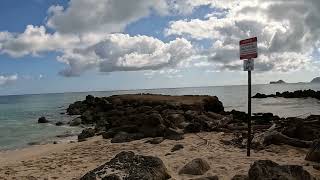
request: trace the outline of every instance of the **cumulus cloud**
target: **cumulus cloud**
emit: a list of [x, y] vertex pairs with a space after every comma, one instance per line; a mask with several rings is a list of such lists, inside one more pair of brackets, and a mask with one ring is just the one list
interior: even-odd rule
[[102, 72], [125, 71], [152, 70], [158, 70], [163, 68], [176, 67], [184, 60], [186, 60], [191, 57], [194, 53], [191, 43], [185, 39], [181, 39], [179, 38], [170, 42], [166, 43], [152, 37], [144, 36], [131, 36], [123, 34], [110, 34], [105, 40], [86, 48], [78, 49], [74, 49], [71, 51], [66, 51], [63, 55], [59, 57], [59, 61], [66, 63], [69, 67], [60, 73], [65, 76], [75, 76], [79, 75], [84, 71], [90, 69], [95, 68]]
[[0, 75], [0, 86], [3, 86], [9, 84], [18, 80], [18, 75], [16, 74], [14, 75]]
[[312, 0], [307, 0], [303, 1], [297, 0], [240, 0], [235, 0], [231, 1], [211, 1], [210, 6], [220, 9], [224, 16], [211, 15], [207, 15], [205, 19], [178, 20], [170, 23], [169, 27], [165, 31], [166, 35], [176, 35], [198, 40], [208, 39], [212, 40], [212, 47], [203, 53], [208, 57], [208, 61], [217, 64], [222, 68], [231, 70], [242, 67], [238, 63], [239, 49], [238, 44], [239, 40], [254, 36], [258, 37], [259, 45], [258, 43], [260, 56], [256, 61], [256, 66], [258, 70], [265, 71], [273, 70], [282, 71], [289, 71], [309, 66], [312, 61], [311, 54], [319, 47], [320, 15], [320, 1]]
[[0, 47], [1, 53], [5, 53], [10, 55], [14, 57], [19, 57], [31, 54], [36, 56], [39, 52], [50, 51], [55, 51], [62, 50], [74, 44], [79, 42], [78, 38], [74, 36], [69, 36], [61, 35], [58, 33], [50, 34], [46, 33], [46, 30], [44, 26], [36, 27], [38, 26], [28, 25], [25, 31], [21, 34], [7, 33], [0, 34]]
[[160, 14], [166, 14], [168, 10], [167, 4], [165, 0], [136, 0], [132, 1], [124, 0], [71, 0], [67, 9], [65, 9], [61, 6], [51, 6], [48, 11], [49, 17], [47, 22], [47, 26], [58, 31], [58, 32], [63, 33], [81, 34], [90, 32], [102, 32], [106, 33], [115, 32], [122, 32], [126, 26], [126, 25], [150, 14], [152, 10], [156, 11]]

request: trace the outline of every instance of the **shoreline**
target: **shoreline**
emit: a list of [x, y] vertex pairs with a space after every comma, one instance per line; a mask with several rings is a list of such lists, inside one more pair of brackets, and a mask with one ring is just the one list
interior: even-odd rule
[[[63, 144], [58, 144], [36, 145], [28, 148], [17, 150], [4, 152], [0, 152], [0, 178], [10, 179], [15, 177], [19, 179], [38, 179], [42, 178], [63, 179], [78, 179], [87, 172], [108, 161], [118, 153], [125, 150], [129, 150], [138, 154], [155, 156], [161, 158], [168, 169], [173, 179], [186, 179], [198, 177], [189, 175], [180, 175], [176, 172], [188, 161], [196, 157], [201, 157], [207, 159], [211, 168], [205, 175], [216, 175], [221, 179], [230, 179], [237, 174], [246, 174], [250, 166], [255, 160], [262, 159], [268, 159], [276, 162], [280, 164], [294, 164], [301, 165], [315, 177], [320, 177], [320, 172], [312, 168], [312, 164], [318, 164], [304, 160], [304, 155], [307, 149], [301, 148], [296, 148], [285, 145], [277, 146], [273, 145], [264, 150], [258, 151], [252, 151], [252, 157], [246, 157], [246, 150], [224, 145], [219, 141], [222, 139], [229, 139], [232, 135], [227, 133], [223, 133], [209, 132], [210, 133], [187, 134], [182, 141], [166, 140], [159, 144], [155, 145], [144, 143], [148, 138], [131, 142], [118, 144], [113, 144], [108, 140], [102, 139], [100, 135], [81, 142]], [[172, 153], [170, 150], [177, 143], [184, 145], [183, 149]], [[209, 140], [207, 145], [203, 144], [203, 139]], [[170, 153], [170, 155], [165, 154]]]
[[[304, 119], [298, 118], [281, 118], [271, 113], [260, 113], [252, 115], [254, 137], [252, 141], [252, 157], [246, 157], [246, 136], [248, 113], [234, 110], [226, 112], [223, 103], [215, 96], [194, 95], [184, 96], [179, 96], [152, 94], [128, 94], [108, 97], [95, 97], [91, 95], [86, 96], [85, 100], [75, 102], [66, 109], [66, 113], [72, 117], [79, 116], [78, 118], [63, 122], [64, 126], [77, 126], [81, 132], [78, 136], [74, 134], [64, 133], [42, 142], [45, 144], [33, 145], [22, 148], [0, 151], [0, 179], [79, 179], [88, 172], [109, 161], [122, 151], [131, 151], [138, 155], [155, 157], [160, 159], [168, 170], [172, 180], [201, 178], [197, 176], [180, 174], [180, 170], [189, 162], [195, 158], [204, 158], [208, 163], [209, 169], [201, 175], [206, 176], [217, 176], [221, 179], [230, 179], [236, 175], [247, 175], [248, 171], [252, 164], [260, 160], [269, 160], [282, 165], [296, 165], [306, 170], [314, 177], [320, 177], [320, 171], [315, 168], [319, 166], [319, 162], [315, 159], [306, 160], [309, 153], [314, 147], [315, 139], [320, 137], [318, 126], [311, 126], [320, 123], [320, 116], [312, 115]], [[55, 121], [49, 121], [44, 117], [40, 117], [38, 123], [55, 123]], [[299, 130], [308, 128], [308, 133]], [[180, 147], [176, 150], [172, 150], [176, 147]]]

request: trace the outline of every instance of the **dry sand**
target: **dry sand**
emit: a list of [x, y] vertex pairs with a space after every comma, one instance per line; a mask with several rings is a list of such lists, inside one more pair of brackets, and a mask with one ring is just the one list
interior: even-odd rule
[[[269, 159], [281, 164], [290, 164], [301, 165], [315, 177], [320, 177], [320, 172], [312, 168], [315, 163], [308, 162], [304, 160], [307, 149], [296, 148], [289, 146], [271, 146], [265, 150], [257, 152], [252, 152], [252, 157], [246, 157], [246, 150], [224, 145], [219, 142], [220, 139], [227, 139], [231, 136], [227, 134], [211, 132], [213, 133], [207, 133], [191, 134], [185, 135], [185, 139], [180, 141], [166, 140], [160, 144], [155, 145], [144, 143], [147, 139], [119, 144], [111, 144], [109, 140], [105, 140], [100, 137], [95, 137], [84, 142], [65, 144], [53, 144], [33, 146], [25, 149], [4, 152], [0, 152], [0, 179], [16, 179], [20, 180], [47, 179], [78, 179], [88, 171], [108, 161], [121, 151], [131, 150], [138, 154], [157, 156], [163, 160], [169, 172], [173, 179], [187, 179], [201, 177], [197, 176], [178, 175], [178, 171], [188, 162], [195, 158], [201, 157], [209, 162], [211, 169], [204, 175], [218, 175], [220, 179], [229, 179], [237, 174], [247, 174], [249, 167], [255, 160], [264, 159]], [[176, 143], [184, 145], [184, 149], [174, 152], [170, 155], [166, 155]], [[208, 140], [206, 144], [204, 139]]]

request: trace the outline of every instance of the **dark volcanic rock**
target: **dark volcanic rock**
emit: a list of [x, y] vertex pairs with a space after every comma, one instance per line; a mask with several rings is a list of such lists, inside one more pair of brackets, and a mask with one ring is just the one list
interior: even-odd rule
[[277, 179], [286, 180], [314, 180], [314, 178], [308, 172], [304, 170], [302, 166], [292, 165], [285, 165], [281, 166], [276, 163], [269, 160], [259, 160], [254, 162], [249, 171], [249, 179], [252, 180], [262, 180], [260, 179], [269, 180]]
[[249, 177], [246, 175], [236, 175], [230, 180], [249, 180]]
[[165, 128], [164, 134], [164, 138], [167, 139], [172, 140], [176, 140], [176, 141], [184, 139], [183, 134], [184, 133], [180, 132], [177, 130], [171, 128], [167, 128], [166, 130]]
[[209, 111], [219, 113], [224, 111], [224, 107], [221, 101], [219, 101], [219, 99], [215, 96], [208, 96], [207, 98], [203, 99], [203, 103], [204, 109], [205, 111]]
[[299, 90], [292, 92], [291, 92], [286, 91], [281, 93], [280, 92], [276, 92], [276, 94], [267, 95], [258, 93], [254, 96], [251, 98], [260, 98], [275, 97], [292, 98], [313, 98], [320, 99], [320, 91], [315, 91], [310, 89], [308, 90]]
[[289, 137], [299, 139], [299, 140], [312, 141], [318, 139], [320, 139], [320, 119], [318, 119], [318, 122], [309, 123], [307, 122], [313, 121], [313, 117], [314, 118], [317, 116], [311, 117], [310, 115], [310, 117], [306, 119], [294, 118], [288, 118], [282, 121], [284, 127], [281, 132], [285, 135]]
[[60, 121], [55, 123], [56, 126], [60, 126], [64, 125], [64, 123]]
[[184, 148], [185, 147], [181, 144], [176, 144], [171, 150], [171, 152], [174, 152]]
[[208, 163], [204, 160], [200, 158], [198, 158], [193, 160], [184, 166], [179, 172], [179, 174], [183, 174], [198, 175], [202, 175], [210, 169], [210, 167]]
[[91, 128], [87, 128], [83, 130], [78, 136], [78, 141], [82, 141], [86, 139], [86, 138], [93, 137], [95, 134], [95, 130]]
[[286, 82], [282, 80], [277, 80], [279, 81], [271, 81], [270, 84], [282, 84], [286, 83]]
[[159, 144], [164, 141], [164, 138], [162, 137], [155, 137], [157, 138], [153, 138], [151, 139], [146, 141], [145, 143], [155, 144]]
[[305, 160], [312, 161], [320, 163], [320, 140], [316, 140], [313, 144], [312, 148], [309, 151], [306, 156]]
[[49, 121], [43, 116], [38, 119], [38, 123], [47, 123], [51, 121]]
[[148, 156], [135, 155], [133, 152], [129, 151], [130, 152], [122, 152], [118, 154], [112, 159], [108, 162], [89, 172], [82, 177], [81, 180], [96, 180], [100, 179], [115, 180], [121, 179], [132, 180], [166, 180], [171, 177], [168, 173], [166, 168], [162, 160], [156, 157]]
[[189, 179], [192, 180], [219, 180], [218, 176], [210, 176], [208, 177], [204, 177], [193, 179]]
[[79, 126], [81, 123], [81, 118], [77, 117], [79, 118], [76, 118], [70, 121], [69, 124], [71, 126]]

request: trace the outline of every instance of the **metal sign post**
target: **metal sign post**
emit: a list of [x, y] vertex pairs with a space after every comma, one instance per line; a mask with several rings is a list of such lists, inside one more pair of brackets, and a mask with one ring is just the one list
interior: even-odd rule
[[250, 156], [251, 142], [251, 133], [252, 135], [251, 130], [251, 70], [248, 70], [248, 129], [247, 146], [247, 156]]
[[253, 37], [255, 38], [252, 38], [240, 41], [239, 46], [240, 44], [240, 59], [243, 60], [244, 60], [244, 71], [248, 71], [248, 125], [247, 144], [247, 156], [250, 156], [251, 144], [252, 137], [251, 118], [251, 71], [254, 70], [254, 63], [253, 58], [257, 58], [258, 54], [257, 45], [257, 37]]

